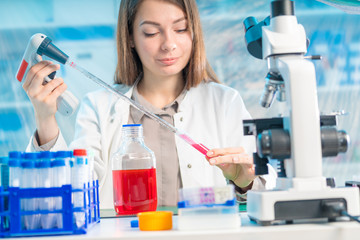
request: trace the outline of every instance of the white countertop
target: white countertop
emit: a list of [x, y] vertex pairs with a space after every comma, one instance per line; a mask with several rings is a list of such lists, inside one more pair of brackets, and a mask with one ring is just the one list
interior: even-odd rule
[[[300, 223], [287, 225], [259, 226], [249, 220], [246, 213], [240, 213], [242, 224], [238, 229], [218, 229], [187, 231], [181, 231], [177, 230], [177, 216], [173, 216], [173, 230], [165, 231], [141, 231], [137, 228], [130, 228], [130, 221], [136, 219], [136, 217], [106, 218], [102, 219], [100, 223], [90, 228], [87, 234], [81, 235], [48, 236], [40, 237], [36, 239], [62, 239], [67, 240], [74, 239], [97, 239], [101, 240], [112, 239], [129, 239], [134, 240], [139, 239], [168, 239], [175, 240], [179, 239], [210, 240], [223, 240], [227, 239], [256, 240], [264, 239], [269, 240], [299, 240], [314, 239], [319, 240], [323, 239], [330, 240], [360, 239], [360, 224], [356, 222], [350, 222], [346, 220], [339, 222], [335, 222], [329, 223], [324, 221], [311, 223]], [[16, 238], [19, 239], [30, 239], [28, 238]]]

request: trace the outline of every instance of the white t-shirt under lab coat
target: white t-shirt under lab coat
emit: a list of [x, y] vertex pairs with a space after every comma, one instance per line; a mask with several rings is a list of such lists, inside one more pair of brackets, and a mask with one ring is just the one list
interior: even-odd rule
[[[250, 154], [255, 151], [255, 142], [252, 136], [244, 136], [242, 120], [251, 118], [238, 92], [232, 88], [216, 83], [202, 83], [196, 87], [190, 89], [179, 106], [178, 112], [174, 116], [174, 124], [176, 128], [186, 133], [191, 137], [209, 148], [237, 147], [242, 146]], [[119, 149], [122, 125], [128, 123], [130, 105], [105, 89], [101, 89], [87, 94], [82, 102], [77, 116], [74, 140], [70, 145], [70, 149], [81, 148], [91, 149], [94, 154], [94, 169], [99, 180], [100, 194], [100, 208], [113, 208], [113, 194], [111, 157]], [[181, 139], [177, 137], [175, 138], [183, 187], [194, 187], [223, 186], [227, 183], [219, 167], [209, 165], [204, 156]], [[252, 189], [272, 189], [275, 185], [276, 174], [272, 168], [269, 175], [263, 176], [265, 183], [258, 178], [255, 179]], [[68, 149], [66, 142], [61, 133], [51, 151]], [[126, 92], [126, 96], [131, 97], [133, 88]], [[122, 88], [119, 84], [114, 88]]]

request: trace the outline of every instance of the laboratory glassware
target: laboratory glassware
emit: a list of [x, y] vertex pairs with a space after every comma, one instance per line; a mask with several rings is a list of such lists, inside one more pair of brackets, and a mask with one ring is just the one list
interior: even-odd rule
[[112, 157], [113, 192], [114, 194], [114, 208], [118, 215], [129, 215], [147, 211], [155, 211], [157, 206], [156, 164], [155, 154], [145, 145], [143, 138], [143, 129], [141, 124], [131, 124], [129, 125], [123, 125], [122, 132], [122, 140], [119, 149]]
[[[37, 169], [39, 180], [38, 188], [48, 188], [53, 187], [52, 174], [51, 163], [54, 159], [55, 157], [55, 153], [53, 152], [48, 151], [44, 151], [40, 153], [40, 159], [37, 163]], [[41, 214], [40, 219], [41, 227], [44, 229], [51, 229], [54, 225], [54, 214], [47, 213], [45, 214]], [[54, 206], [54, 202], [52, 198], [48, 197], [37, 198], [39, 209], [40, 210], [45, 210], [52, 211]]]
[[[24, 160], [22, 163], [22, 180], [19, 188], [38, 188], [38, 178], [36, 166], [36, 163], [39, 157], [39, 153], [35, 152], [26, 152], [24, 155]], [[31, 230], [38, 229], [40, 225], [40, 214], [30, 214], [24, 216], [24, 224], [26, 229]], [[36, 198], [25, 198], [21, 200], [22, 210], [27, 211], [38, 211], [38, 202]]]
[[[72, 180], [71, 184], [73, 189], [79, 189], [84, 190], [84, 188], [88, 188], [88, 168], [87, 151], [84, 149], [74, 149], [73, 152], [74, 160], [74, 164], [72, 168]], [[73, 204], [74, 208], [84, 208], [85, 206], [87, 197], [85, 191], [73, 192]], [[77, 227], [80, 227], [85, 224], [85, 212], [74, 212], [74, 220]]]

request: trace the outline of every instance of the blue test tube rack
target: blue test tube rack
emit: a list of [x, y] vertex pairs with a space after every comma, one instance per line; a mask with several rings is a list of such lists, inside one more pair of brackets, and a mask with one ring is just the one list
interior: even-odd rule
[[[99, 187], [97, 180], [93, 182], [92, 186], [84, 186], [84, 189], [72, 189], [71, 185], [63, 185], [62, 187], [44, 188], [29, 188], [27, 189], [15, 187], [9, 187], [7, 191], [0, 187], [0, 237], [19, 237], [49, 235], [51, 235], [85, 234], [90, 227], [95, 224], [100, 222], [99, 195]], [[25, 215], [40, 214], [50, 214], [52, 213], [62, 214], [63, 224], [62, 228], [27, 230], [22, 228], [21, 218]], [[62, 197], [62, 209], [51, 211], [47, 210], [35, 211], [21, 211], [21, 199], [32, 198], [41, 198], [43, 197]], [[74, 208], [72, 205], [72, 192], [84, 192], [84, 205], [85, 207], [80, 207]], [[74, 212], [84, 212], [86, 219], [84, 224], [82, 227], [78, 228], [74, 222]], [[8, 199], [8, 206], [5, 206], [5, 199]]]

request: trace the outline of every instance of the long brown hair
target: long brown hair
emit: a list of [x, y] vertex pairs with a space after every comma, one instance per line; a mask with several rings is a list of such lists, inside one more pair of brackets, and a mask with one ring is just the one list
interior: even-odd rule
[[[115, 74], [115, 83], [129, 85], [133, 85], [139, 75], [142, 71], [142, 63], [134, 48], [132, 48], [130, 44], [134, 21], [137, 11], [142, 0], [122, 0], [120, 5], [117, 28], [117, 47], [118, 61]], [[176, 5], [182, 9], [186, 15], [190, 32], [193, 38], [192, 47], [192, 51], [189, 62], [183, 70], [183, 74], [186, 84], [186, 90], [196, 86], [203, 81], [208, 82], [220, 82], [208, 62], [206, 57], [205, 48], [198, 9], [195, 0], [166, 0], [166, 1]]]

